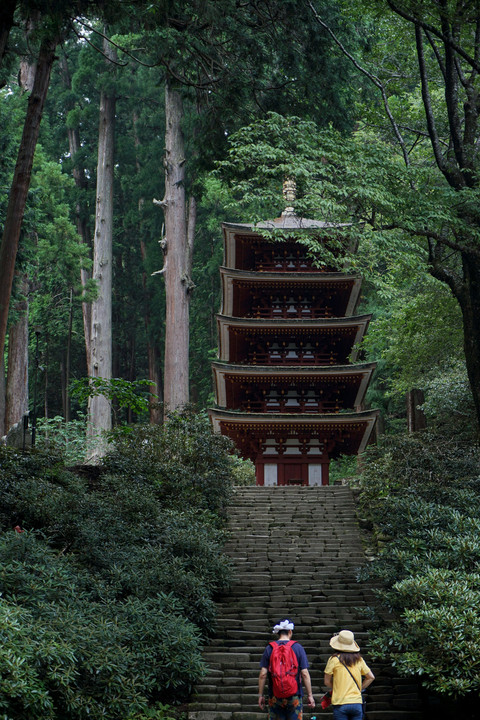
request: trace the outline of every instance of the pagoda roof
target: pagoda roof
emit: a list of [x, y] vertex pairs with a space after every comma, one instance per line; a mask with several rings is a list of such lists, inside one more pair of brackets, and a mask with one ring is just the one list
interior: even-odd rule
[[[239, 318], [216, 314], [219, 330], [219, 359], [229, 361], [230, 355], [229, 329], [233, 328], [271, 335], [278, 331], [291, 331], [292, 335], [297, 337], [310, 331], [322, 331], [332, 335], [336, 330], [349, 329], [356, 329], [355, 337], [351, 346], [358, 345], [361, 341], [371, 318], [371, 314], [338, 318], [305, 319], [301, 318], [288, 319], [280, 318]], [[357, 354], [354, 350], [351, 359], [355, 361]]]
[[304, 379], [314, 379], [318, 382], [322, 380], [326, 381], [337, 378], [350, 378], [358, 383], [358, 389], [354, 405], [359, 406], [363, 400], [367, 388], [376, 365], [374, 362], [334, 366], [265, 366], [234, 364], [218, 361], [212, 363], [215, 379], [217, 403], [220, 407], [226, 407], [226, 397], [225, 380], [227, 376], [232, 376], [244, 381], [249, 379], [253, 382], [266, 381], [271, 383]]
[[209, 412], [214, 431], [218, 433], [237, 436], [237, 443], [241, 443], [243, 435], [249, 444], [254, 437], [262, 438], [273, 437], [277, 434], [293, 435], [303, 432], [315, 434], [322, 439], [334, 442], [337, 452], [333, 451], [331, 457], [341, 453], [350, 454], [355, 454], [363, 452], [367, 446], [380, 410], [370, 410], [361, 412], [330, 414], [304, 414], [300, 415], [290, 414], [247, 413], [213, 408]]
[[229, 315], [233, 307], [233, 289], [236, 284], [257, 287], [264, 285], [274, 289], [296, 286], [304, 287], [332, 289], [346, 289], [350, 294], [345, 310], [345, 316], [351, 316], [358, 304], [362, 282], [361, 276], [357, 274], [346, 274], [342, 272], [263, 272], [242, 270], [221, 266], [220, 273], [223, 285], [222, 302], [222, 314]]
[[376, 362], [357, 363], [348, 365], [324, 366], [313, 365], [311, 366], [275, 366], [269, 365], [265, 366], [241, 364], [239, 363], [235, 364], [220, 360], [212, 361], [212, 366], [220, 371], [229, 372], [233, 374], [258, 375], [283, 375], [287, 376], [308, 375], [352, 375], [375, 370]]
[[342, 228], [352, 226], [352, 223], [336, 223], [310, 219], [299, 216], [293, 213], [286, 213], [277, 218], [259, 222], [260, 223], [236, 223], [226, 222], [222, 223], [222, 227], [228, 230], [247, 232], [257, 232], [263, 230], [288, 229], [296, 230], [329, 229]]
[[[279, 218], [254, 224], [248, 223], [222, 223], [224, 238], [224, 264], [229, 267], [236, 267], [239, 263], [236, 250], [238, 242], [250, 244], [272, 244], [268, 232], [283, 231], [286, 237], [282, 236], [278, 238], [283, 242], [297, 244], [299, 235], [303, 233], [310, 234], [324, 235], [327, 237], [336, 229], [355, 227], [350, 223], [335, 223], [308, 219], [293, 215], [283, 215]], [[356, 246], [356, 242], [351, 237], [347, 245], [353, 250]]]
[[313, 283], [338, 282], [352, 282], [363, 279], [359, 274], [349, 274], [341, 271], [335, 272], [325, 272], [321, 270], [310, 272], [294, 272], [290, 271], [280, 272], [276, 272], [252, 271], [220, 266], [220, 273], [235, 278], [249, 280], [257, 282], [267, 282], [271, 281], [275, 282], [288, 281], [306, 283], [315, 282]]
[[264, 328], [275, 328], [296, 329], [309, 328], [316, 329], [332, 327], [347, 327], [367, 325], [371, 318], [371, 314], [367, 314], [355, 316], [335, 318], [321, 318], [317, 319], [301, 318], [286, 319], [284, 318], [242, 318], [224, 315], [218, 313], [216, 316], [219, 321], [238, 327], [245, 327], [260, 330]]

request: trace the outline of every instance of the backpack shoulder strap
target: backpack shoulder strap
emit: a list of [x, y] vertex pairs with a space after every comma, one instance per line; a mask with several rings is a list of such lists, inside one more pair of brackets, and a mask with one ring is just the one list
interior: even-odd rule
[[[285, 642], [285, 647], [290, 647], [297, 643], [297, 641], [295, 640], [291, 640], [286, 643]], [[269, 642], [269, 644], [273, 648], [278, 646], [278, 641], [273, 641]]]

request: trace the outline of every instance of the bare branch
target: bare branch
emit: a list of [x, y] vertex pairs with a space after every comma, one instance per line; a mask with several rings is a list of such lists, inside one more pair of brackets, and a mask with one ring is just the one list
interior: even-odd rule
[[172, 78], [182, 85], [199, 89], [206, 89], [219, 82], [221, 78], [212, 78], [205, 82], [197, 82], [189, 80], [184, 76], [180, 75], [173, 70], [171, 65], [166, 59], [162, 59], [161, 64], [163, 64]]
[[165, 261], [165, 263], [162, 269], [151, 273], [151, 276], [160, 275], [165, 273], [167, 268], [167, 261]]
[[480, 259], [480, 246], [478, 249], [470, 245], [464, 245], [463, 243], [454, 241], [450, 239], [444, 234], [426, 229], [424, 230], [414, 230], [399, 227], [414, 236], [427, 238], [428, 241], [435, 241], [438, 247], [441, 245], [445, 246], [457, 252], [472, 255], [479, 259]]

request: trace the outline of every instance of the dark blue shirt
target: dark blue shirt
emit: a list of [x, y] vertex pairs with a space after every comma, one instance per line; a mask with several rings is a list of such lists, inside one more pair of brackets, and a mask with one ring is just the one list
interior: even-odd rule
[[[309, 668], [308, 660], [304, 648], [298, 642], [294, 642], [292, 648], [297, 658], [298, 662], [297, 689], [298, 687], [297, 695], [302, 696], [303, 694], [303, 690], [301, 682], [301, 670]], [[268, 670], [270, 663], [270, 659], [273, 649], [269, 643], [263, 653], [260, 663], [260, 668], [265, 668]], [[272, 684], [270, 673], [268, 675], [268, 685], [269, 697], [273, 697]], [[275, 641], [279, 644], [288, 642], [288, 640]]]

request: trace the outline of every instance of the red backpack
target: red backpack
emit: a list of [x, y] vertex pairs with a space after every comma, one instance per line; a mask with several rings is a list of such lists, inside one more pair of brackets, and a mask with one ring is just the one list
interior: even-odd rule
[[286, 698], [297, 694], [298, 690], [298, 684], [297, 679], [299, 668], [297, 657], [292, 647], [295, 642], [291, 640], [285, 643], [271, 642], [272, 650], [269, 666], [269, 671], [271, 675], [273, 687], [273, 695], [278, 698]]

